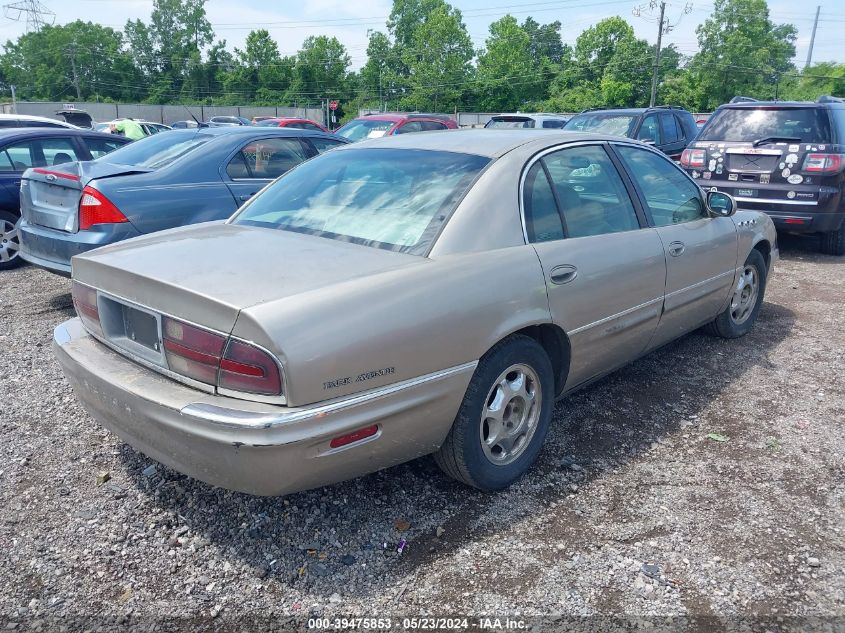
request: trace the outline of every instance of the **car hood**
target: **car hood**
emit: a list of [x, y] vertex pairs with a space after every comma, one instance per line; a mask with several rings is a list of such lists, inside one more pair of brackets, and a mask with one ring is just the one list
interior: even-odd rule
[[330, 239], [266, 228], [212, 222], [159, 232], [95, 250], [73, 258], [72, 262], [74, 279], [105, 292], [152, 309], [224, 332], [230, 332], [240, 310], [400, 267], [425, 264], [429, 259]]

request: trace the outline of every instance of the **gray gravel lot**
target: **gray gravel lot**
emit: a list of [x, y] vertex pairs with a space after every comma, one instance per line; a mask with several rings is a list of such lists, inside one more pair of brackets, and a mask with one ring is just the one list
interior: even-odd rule
[[245, 612], [270, 617], [288, 615], [505, 614], [746, 616], [845, 616], [845, 259], [817, 255], [811, 239], [787, 238], [755, 330], [742, 340], [723, 341], [696, 332], [558, 404], [552, 431], [538, 466], [510, 491], [483, 495], [444, 478], [428, 458], [349, 482], [284, 498], [264, 499], [213, 488], [156, 465], [95, 424], [71, 394], [50, 348], [53, 326], [73, 315], [68, 281], [28, 266], [0, 276], [0, 626], [90, 616], [103, 623], [149, 622], [157, 618], [182, 618], [194, 628], [218, 626]]

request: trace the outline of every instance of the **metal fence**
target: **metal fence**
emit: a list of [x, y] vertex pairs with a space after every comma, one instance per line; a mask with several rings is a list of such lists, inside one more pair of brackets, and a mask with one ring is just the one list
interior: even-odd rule
[[[498, 112], [458, 112], [456, 113], [447, 113], [449, 117], [456, 121], [459, 127], [482, 127], [494, 116], [502, 114]], [[711, 113], [692, 113], [697, 120], [707, 119]], [[372, 114], [376, 114], [380, 111], [369, 109], [360, 109], [359, 115]], [[569, 118], [578, 113], [556, 113], [565, 118]]]
[[[198, 106], [135, 104], [121, 104], [86, 102], [75, 102], [73, 108], [87, 112], [97, 122], [110, 121], [114, 119], [127, 117], [168, 124], [180, 120], [190, 120], [192, 116], [201, 121], [206, 120], [214, 116], [239, 116], [250, 118], [257, 116], [302, 117], [323, 123], [324, 113], [320, 108], [300, 108], [277, 106]], [[15, 104], [9, 103], [0, 104], [0, 111], [8, 114], [13, 113], [58, 118], [55, 113], [68, 104], [60, 102], [30, 102], [20, 101]]]

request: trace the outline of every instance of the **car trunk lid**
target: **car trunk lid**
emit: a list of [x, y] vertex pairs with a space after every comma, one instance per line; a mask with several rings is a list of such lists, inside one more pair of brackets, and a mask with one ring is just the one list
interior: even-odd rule
[[73, 278], [103, 292], [161, 313], [167, 314], [225, 333], [230, 332], [240, 310], [263, 303], [275, 301], [330, 285], [407, 265], [418, 265], [429, 260], [425, 258], [329, 239], [274, 229], [214, 222], [169, 230], [106, 247], [73, 258]]
[[82, 161], [64, 164], [53, 167], [40, 167], [27, 170], [22, 176], [21, 187], [21, 212], [25, 220], [29, 223], [70, 233], [78, 232], [78, 215], [79, 203], [84, 187], [98, 179], [141, 173], [147, 173], [152, 170], [124, 165], [119, 165], [96, 161]]

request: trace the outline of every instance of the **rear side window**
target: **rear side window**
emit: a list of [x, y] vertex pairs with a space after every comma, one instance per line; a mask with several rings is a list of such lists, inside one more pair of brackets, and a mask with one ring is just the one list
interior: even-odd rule
[[43, 139], [39, 141], [41, 146], [45, 165], [50, 166], [63, 164], [79, 160], [77, 153], [76, 147], [70, 139]]
[[415, 132], [419, 132], [423, 130], [422, 123], [421, 121], [410, 121], [399, 127], [395, 132], [395, 134], [411, 133]]
[[544, 120], [542, 123], [542, 128], [551, 129], [559, 129], [564, 127], [565, 121], [563, 120], [556, 120], [550, 119], [552, 120]]
[[824, 109], [811, 107], [803, 108], [764, 107], [754, 108], [723, 108], [713, 115], [697, 140], [709, 140], [751, 142], [772, 138], [780, 139], [784, 138], [795, 139], [795, 142], [818, 142], [827, 143], [832, 141], [830, 125], [827, 113]]
[[318, 153], [322, 153], [343, 144], [337, 140], [319, 137], [314, 138], [309, 138], [308, 140], [315, 148]]
[[421, 124], [422, 131], [441, 131], [447, 129], [445, 124], [440, 123], [431, 121], [422, 121]]
[[98, 158], [115, 150], [125, 144], [114, 141], [97, 138], [84, 138], [89, 151], [94, 159]]
[[660, 114], [660, 122], [662, 137], [664, 143], [674, 143], [684, 136], [679, 130], [677, 121], [674, 115], [670, 113]]
[[833, 120], [836, 137], [835, 142], [839, 144], [845, 143], [845, 108], [840, 109], [836, 108], [829, 110], [830, 116]]
[[523, 195], [526, 230], [529, 242], [534, 243], [558, 240], [564, 238], [563, 227], [551, 186], [542, 165], [542, 161], [536, 161], [527, 174], [524, 186]]

